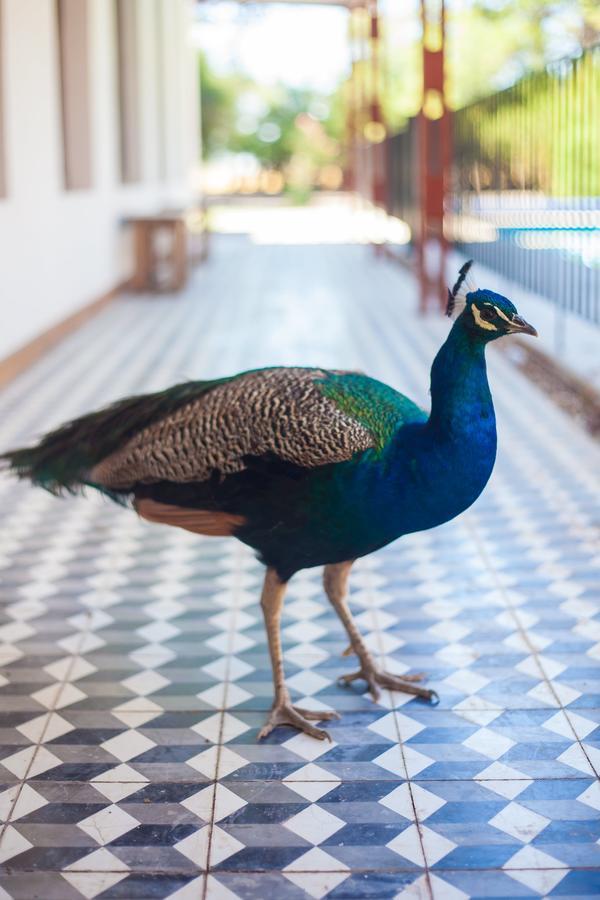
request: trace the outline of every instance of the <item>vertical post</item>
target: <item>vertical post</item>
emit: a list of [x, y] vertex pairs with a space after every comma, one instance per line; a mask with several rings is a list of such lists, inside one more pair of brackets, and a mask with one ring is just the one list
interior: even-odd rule
[[368, 125], [368, 48], [367, 11], [365, 6], [359, 5], [354, 8], [356, 28], [355, 32], [356, 48], [357, 121], [356, 125], [357, 141], [357, 172], [358, 192], [363, 202], [368, 202], [370, 190], [370, 181], [369, 172], [370, 158], [365, 142], [365, 129]]
[[348, 87], [348, 108], [349, 112], [348, 131], [348, 185], [357, 197], [363, 192], [362, 180], [361, 149], [363, 119], [362, 103], [363, 103], [361, 80], [362, 71], [361, 58], [361, 49], [362, 45], [360, 33], [361, 25], [359, 21], [359, 9], [355, 7], [349, 11], [349, 29], [348, 33], [351, 53], [351, 70]]
[[371, 146], [372, 203], [376, 206], [384, 206], [386, 199], [386, 177], [385, 156], [383, 144], [386, 136], [386, 130], [383, 119], [380, 90], [380, 24], [378, 8], [378, 0], [370, 0], [369, 6], [370, 28], [371, 86], [370, 111], [370, 120], [368, 124], [366, 137]]
[[350, 50], [351, 64], [350, 74], [346, 83], [345, 98], [346, 117], [345, 126], [346, 157], [345, 174], [345, 187], [352, 192], [356, 190], [356, 114], [356, 104], [355, 69], [354, 50], [354, 21], [352, 11], [348, 11], [348, 27], [347, 38]]
[[444, 201], [449, 185], [450, 159], [450, 115], [446, 106], [444, 70], [444, 0], [421, 0], [421, 10], [423, 33], [423, 97], [418, 126], [419, 147], [420, 231], [418, 247], [418, 265], [420, 284], [420, 311], [424, 312], [432, 305], [444, 306], [446, 289], [445, 274], [447, 243], [444, 233]]

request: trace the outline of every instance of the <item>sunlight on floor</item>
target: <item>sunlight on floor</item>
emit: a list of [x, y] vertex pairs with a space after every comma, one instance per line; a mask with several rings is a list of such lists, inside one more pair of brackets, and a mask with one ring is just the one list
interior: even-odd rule
[[255, 244], [283, 245], [324, 244], [363, 244], [387, 242], [400, 245], [408, 243], [411, 236], [409, 226], [400, 219], [386, 215], [382, 210], [376, 210], [357, 199], [344, 195], [338, 195], [317, 200], [306, 206], [279, 204], [264, 204], [259, 201], [252, 205], [240, 204], [217, 204], [210, 209], [210, 226], [212, 231], [225, 234], [240, 233], [248, 234]]

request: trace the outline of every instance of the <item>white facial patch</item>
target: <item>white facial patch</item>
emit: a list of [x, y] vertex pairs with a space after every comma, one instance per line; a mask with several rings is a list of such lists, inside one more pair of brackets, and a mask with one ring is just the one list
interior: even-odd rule
[[498, 331], [497, 327], [493, 324], [489, 322], [484, 321], [481, 316], [479, 310], [474, 303], [471, 307], [472, 314], [477, 325], [482, 328], [488, 330]]
[[491, 304], [499, 317], [503, 319], [509, 324], [511, 324], [511, 320], [496, 306], [492, 304]]

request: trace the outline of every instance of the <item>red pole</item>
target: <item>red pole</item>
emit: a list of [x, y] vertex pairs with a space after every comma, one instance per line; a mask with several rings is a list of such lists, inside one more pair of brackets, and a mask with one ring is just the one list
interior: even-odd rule
[[346, 107], [346, 176], [345, 180], [347, 189], [355, 192], [357, 188], [357, 166], [356, 151], [358, 118], [357, 101], [356, 66], [354, 46], [355, 42], [355, 26], [353, 14], [349, 10], [348, 23], [348, 39], [351, 57], [351, 67], [346, 89], [345, 101]]
[[368, 200], [370, 191], [369, 178], [369, 160], [368, 149], [365, 144], [365, 128], [368, 116], [368, 34], [366, 28], [366, 20], [367, 12], [365, 7], [359, 6], [357, 10], [358, 19], [357, 36], [357, 43], [358, 61], [357, 66], [358, 104], [357, 143], [358, 155], [359, 189], [363, 200]]
[[371, 0], [370, 5], [371, 61], [371, 70], [372, 86], [370, 110], [371, 133], [369, 137], [371, 144], [372, 172], [372, 199], [375, 206], [383, 206], [385, 201], [385, 158], [383, 142], [385, 137], [385, 130], [382, 112], [380, 90], [380, 23], [378, 9], [378, 0]]
[[350, 103], [352, 114], [350, 126], [351, 136], [350, 154], [351, 158], [351, 186], [356, 195], [360, 196], [364, 194], [362, 155], [362, 132], [364, 121], [363, 108], [362, 65], [361, 61], [362, 49], [361, 24], [357, 18], [358, 8], [350, 10], [349, 33], [351, 52]]
[[420, 283], [420, 311], [425, 312], [432, 303], [443, 307], [445, 302], [446, 284], [445, 274], [447, 250], [447, 243], [444, 233], [444, 201], [449, 185], [450, 159], [450, 117], [445, 98], [444, 59], [444, 0], [421, 0], [421, 11], [423, 30], [423, 98], [419, 121], [419, 176], [421, 225], [418, 247], [418, 267]]

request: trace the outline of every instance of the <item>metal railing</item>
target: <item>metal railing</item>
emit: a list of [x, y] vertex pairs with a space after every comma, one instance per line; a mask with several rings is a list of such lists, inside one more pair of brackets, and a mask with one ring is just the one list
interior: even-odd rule
[[446, 214], [447, 237], [466, 254], [509, 279], [596, 324], [600, 324], [600, 147], [598, 125], [600, 118], [600, 46], [595, 46], [577, 57], [549, 65], [545, 70], [526, 76], [510, 88], [453, 113], [453, 162], [452, 183]]
[[[445, 208], [444, 235], [461, 253], [498, 272], [502, 276], [552, 301], [561, 310], [567, 310], [600, 325], [600, 46], [592, 47], [576, 58], [562, 60], [525, 77], [511, 87], [453, 113], [453, 164]], [[414, 244], [420, 236], [419, 157], [417, 118], [410, 120], [403, 131], [386, 139], [387, 180], [384, 204], [388, 212], [408, 222]]]
[[406, 222], [410, 227], [413, 241], [420, 233], [420, 213], [419, 182], [417, 165], [418, 157], [418, 137], [417, 118], [411, 118], [403, 131], [388, 137], [385, 142], [386, 164], [387, 172], [385, 206], [388, 213]]

